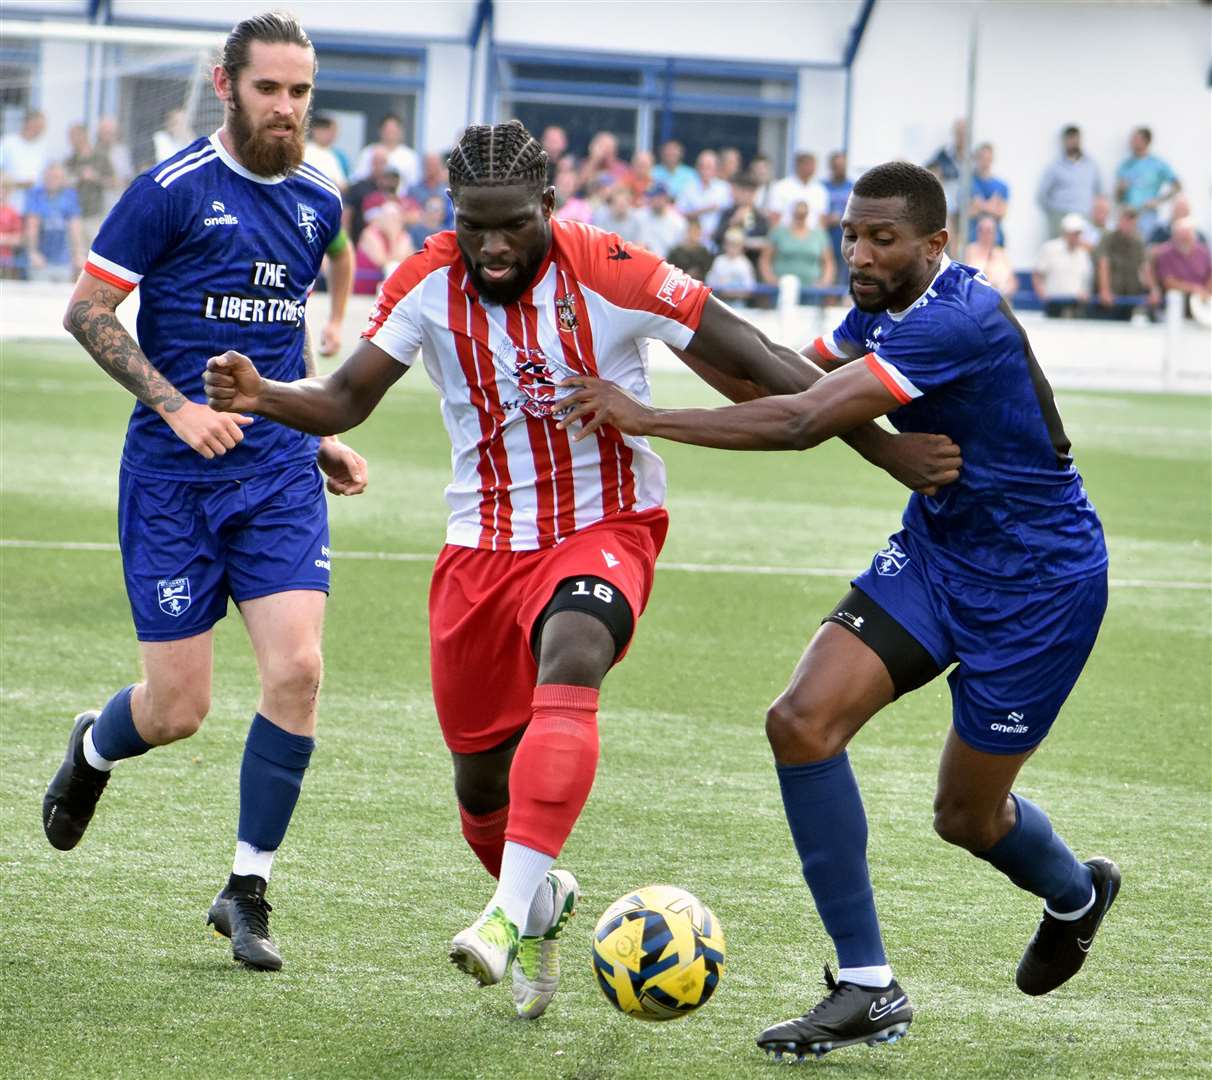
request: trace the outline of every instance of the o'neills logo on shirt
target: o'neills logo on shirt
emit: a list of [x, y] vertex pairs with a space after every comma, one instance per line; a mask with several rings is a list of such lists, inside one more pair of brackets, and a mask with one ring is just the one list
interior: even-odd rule
[[229, 225], [239, 225], [239, 220], [236, 215], [227, 211], [225, 205], [220, 201], [216, 200], [211, 202], [211, 209], [214, 216], [208, 216], [203, 219], [204, 226]]
[[691, 289], [692, 282], [690, 276], [680, 269], [672, 268], [666, 276], [655, 297], [676, 309]]

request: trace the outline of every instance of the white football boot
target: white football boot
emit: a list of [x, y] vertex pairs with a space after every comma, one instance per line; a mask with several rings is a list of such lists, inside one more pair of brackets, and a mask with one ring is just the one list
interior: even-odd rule
[[519, 951], [519, 931], [498, 906], [483, 912], [472, 925], [455, 936], [451, 944], [449, 955], [451, 961], [462, 970], [475, 977], [483, 987], [501, 982]]
[[541, 935], [521, 937], [516, 957], [512, 964], [512, 991], [518, 1015], [525, 1019], [535, 1020], [544, 1013], [558, 988], [560, 976], [559, 949], [559, 937], [568, 921], [573, 915], [580, 896], [579, 886], [574, 876], [566, 870], [553, 870], [548, 872], [544, 887], [550, 887], [553, 894], [553, 914], [551, 924]]

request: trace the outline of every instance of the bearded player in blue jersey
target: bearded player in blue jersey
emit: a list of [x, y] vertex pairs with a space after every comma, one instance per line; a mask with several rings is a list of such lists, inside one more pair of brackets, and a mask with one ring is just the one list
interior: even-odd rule
[[913, 1011], [885, 956], [866, 861], [867, 819], [845, 747], [875, 712], [949, 668], [954, 717], [939, 768], [934, 825], [940, 837], [971, 852], [1044, 901], [1044, 915], [1017, 968], [1016, 983], [1028, 995], [1046, 994], [1078, 972], [1121, 882], [1118, 867], [1105, 858], [1080, 862], [1056, 834], [1043, 810], [1011, 789], [1020, 769], [1045, 737], [1092, 649], [1107, 602], [1107, 556], [1101, 525], [1075, 468], [1051, 392], [1021, 327], [981, 273], [947, 259], [946, 203], [939, 181], [919, 166], [895, 161], [870, 170], [855, 183], [841, 226], [855, 306], [837, 329], [805, 352], [817, 363], [802, 394], [743, 400], [762, 388], [737, 359], [722, 390], [743, 403], [716, 409], [662, 410], [642, 405], [608, 382], [571, 378], [565, 426], [581, 423], [580, 438], [607, 423], [626, 433], [730, 449], [804, 449], [886, 413], [897, 430], [944, 433], [963, 449], [960, 479], [932, 495], [913, 494], [898, 531], [825, 620], [766, 719], [787, 817], [816, 907], [839, 955], [838, 976], [825, 969], [829, 994], [805, 1015], [765, 1029], [757, 1044], [775, 1056], [817, 1054], [855, 1043], [892, 1041], [906, 1032]]
[[[101, 227], [63, 323], [103, 369], [137, 398], [123, 450], [119, 489], [119, 536], [126, 582], [145, 677], [74, 720], [66, 756], [44, 797], [43, 825], [52, 846], [67, 851], [81, 839], [115, 763], [194, 734], [210, 709], [213, 625], [225, 615], [229, 597], [237, 603], [255, 651], [262, 692], [242, 756], [236, 852], [231, 875], [209, 910], [208, 922], [231, 940], [234, 958], [253, 968], [277, 971], [283, 961], [269, 933], [265, 894], [274, 854], [284, 838], [314, 745], [323, 617], [331, 573], [324, 485], [335, 494], [359, 494], [367, 484], [366, 462], [335, 439], [318, 440], [264, 419], [218, 414], [205, 406], [202, 378], [208, 356], [236, 347], [287, 382], [315, 373], [303, 313], [325, 253], [329, 254], [332, 315], [324, 343], [334, 350], [353, 272], [353, 253], [341, 229], [341, 195], [327, 178], [301, 160], [316, 63], [310, 40], [292, 16], [275, 13], [248, 18], [232, 30], [212, 79], [225, 108], [224, 126], [135, 179]], [[137, 344], [118, 321], [115, 309], [139, 285]]]

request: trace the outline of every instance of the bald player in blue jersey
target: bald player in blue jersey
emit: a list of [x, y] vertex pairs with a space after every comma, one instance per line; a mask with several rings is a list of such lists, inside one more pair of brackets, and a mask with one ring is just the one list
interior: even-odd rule
[[766, 719], [788, 822], [818, 912], [838, 951], [839, 975], [826, 968], [828, 995], [806, 1014], [763, 1030], [757, 1044], [775, 1056], [821, 1054], [844, 1045], [893, 1041], [906, 1033], [913, 1011], [884, 953], [866, 859], [867, 822], [845, 747], [875, 712], [949, 668], [954, 717], [940, 763], [933, 824], [940, 837], [971, 852], [1044, 901], [1044, 915], [1017, 968], [1016, 983], [1028, 995], [1046, 994], [1078, 972], [1121, 882], [1118, 868], [1104, 857], [1080, 862], [1053, 830], [1044, 810], [1011, 789], [1022, 766], [1043, 740], [1092, 650], [1107, 601], [1107, 555], [1100, 522], [1077, 473], [1052, 394], [1023, 331], [998, 293], [977, 270], [947, 260], [946, 197], [934, 176], [918, 166], [896, 161], [871, 169], [855, 183], [841, 226], [854, 307], [834, 333], [810, 346], [803, 393], [770, 397], [738, 358], [716, 384], [740, 404], [714, 409], [663, 410], [643, 405], [612, 384], [579, 376], [567, 381], [565, 426], [578, 426], [581, 438], [607, 423], [626, 433], [729, 449], [805, 449], [884, 414], [898, 430], [946, 434], [963, 449], [960, 479], [931, 494], [914, 493], [896, 532], [823, 623]]
[[[64, 324], [104, 370], [137, 398], [123, 449], [119, 485], [119, 534], [125, 580], [144, 670], [143, 680], [116, 692], [102, 708], [77, 715], [63, 762], [43, 797], [43, 826], [51, 845], [66, 851], [80, 842], [115, 763], [196, 733], [210, 708], [213, 627], [235, 600], [256, 654], [261, 691], [242, 759], [236, 850], [230, 877], [210, 908], [208, 922], [231, 940], [234, 959], [256, 969], [277, 970], [283, 961], [269, 933], [266, 891], [273, 858], [286, 833], [313, 749], [330, 557], [323, 471], [334, 494], [358, 494], [366, 486], [366, 462], [335, 439], [319, 440], [260, 418], [217, 414], [205, 405], [202, 378], [210, 354], [237, 347], [284, 381], [315, 373], [303, 315], [324, 255], [329, 255], [333, 318], [325, 329], [326, 344], [333, 349], [352, 277], [354, 255], [341, 229], [341, 198], [331, 181], [301, 160], [316, 63], [310, 40], [292, 16], [274, 13], [249, 18], [232, 29], [212, 79], [225, 111], [224, 126], [136, 178], [102, 225], [69, 305]], [[135, 343], [114, 311], [137, 285], [141, 291]]]

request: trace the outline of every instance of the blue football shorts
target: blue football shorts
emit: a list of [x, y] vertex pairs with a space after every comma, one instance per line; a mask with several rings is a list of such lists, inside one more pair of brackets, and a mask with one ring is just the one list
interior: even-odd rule
[[309, 463], [273, 470], [244, 480], [176, 481], [137, 475], [122, 467], [119, 478], [118, 529], [126, 587], [139, 641], [176, 641], [205, 632], [226, 615], [229, 596], [238, 603], [275, 593], [294, 590], [330, 591], [329, 536], [323, 478], [316, 464]]
[[1107, 573], [1022, 592], [990, 588], [946, 576], [927, 563], [914, 539], [905, 531], [896, 534], [852, 585], [869, 597], [931, 654], [940, 672], [955, 663], [948, 677], [952, 695], [954, 727], [961, 740], [978, 750], [996, 754], [1019, 754], [1042, 742], [1076, 682], [1095, 643], [1107, 603]]

